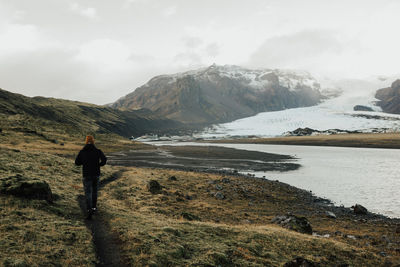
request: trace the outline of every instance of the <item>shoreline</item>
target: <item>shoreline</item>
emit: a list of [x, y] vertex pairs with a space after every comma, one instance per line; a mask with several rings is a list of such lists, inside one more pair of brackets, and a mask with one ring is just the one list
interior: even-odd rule
[[[154, 150], [147, 148], [144, 150], [138, 150], [127, 152], [121, 152], [115, 153], [110, 156], [109, 165], [131, 167], [166, 170], [171, 170], [187, 172], [192, 172], [244, 178], [249, 179], [261, 179], [280, 184], [284, 187], [290, 187], [294, 191], [303, 196], [309, 195], [305, 197], [312, 207], [315, 201], [321, 206], [325, 207], [329, 206], [341, 213], [348, 214], [352, 214], [352, 209], [341, 205], [337, 206], [332, 200], [314, 195], [311, 191], [294, 186], [278, 180], [273, 180], [263, 177], [256, 177], [249, 173], [241, 172], [236, 169], [239, 166], [235, 164], [230, 166], [231, 168], [222, 169], [217, 167], [209, 168], [204, 168], [197, 166], [185, 166], [184, 157], [178, 157], [183, 155], [188, 156], [192, 159], [196, 156], [204, 156], [204, 152], [213, 148], [217, 150], [220, 156], [235, 150], [245, 158], [253, 153], [257, 153], [257, 155], [268, 154], [277, 161], [271, 166], [263, 170], [266, 171], [274, 171], [278, 170], [282, 172], [297, 170], [302, 165], [293, 163], [288, 167], [281, 168], [277, 166], [285, 163], [280, 162], [281, 158], [288, 160], [296, 159], [290, 156], [269, 153], [255, 152], [244, 150], [208, 146], [204, 147], [190, 146], [161, 146]], [[400, 224], [400, 217], [391, 217], [378, 213], [368, 212], [368, 217], [378, 219], [399, 220]], [[171, 159], [171, 154], [175, 153], [175, 163], [169, 162], [164, 162], [157, 165], [156, 161], [165, 158], [165, 153], [159, 151], [162, 149], [169, 152], [168, 158]], [[201, 159], [197, 158], [195, 163], [202, 163]], [[143, 152], [146, 154], [144, 158], [137, 156], [139, 155], [143, 156]], [[254, 172], [254, 170], [247, 170], [250, 172]], [[176, 164], [180, 161], [181, 165]], [[117, 157], [124, 157], [123, 159]]]
[[368, 148], [400, 149], [400, 133], [385, 133], [373, 134], [367, 133], [365, 134], [344, 134], [326, 135], [304, 136], [287, 136], [281, 137], [259, 138], [244, 138], [216, 140], [206, 140], [198, 141], [196, 142], [219, 143], [246, 144], [263, 144], [286, 145], [313, 146], [326, 146], [345, 147]]

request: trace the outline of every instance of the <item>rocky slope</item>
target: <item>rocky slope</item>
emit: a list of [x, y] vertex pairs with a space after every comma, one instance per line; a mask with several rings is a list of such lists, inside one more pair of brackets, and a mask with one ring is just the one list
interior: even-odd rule
[[391, 113], [400, 114], [400, 78], [392, 83], [391, 87], [380, 89], [377, 91], [375, 97], [380, 100], [377, 104], [377, 105], [381, 107], [384, 112]]
[[146, 108], [168, 118], [187, 123], [209, 123], [226, 122], [254, 115], [260, 112], [280, 110], [297, 107], [316, 105], [321, 99], [320, 86], [310, 74], [278, 70], [250, 70], [235, 66], [221, 66], [213, 65], [207, 68], [171, 75], [163, 75], [155, 77], [146, 84], [138, 88], [133, 92], [115, 102], [111, 107], [127, 110]]
[[138, 136], [148, 133], [164, 133], [170, 131], [178, 131], [184, 127], [181, 123], [157, 116], [148, 110], [122, 111], [107, 107], [85, 103], [51, 98], [39, 97], [28, 97], [18, 94], [13, 93], [0, 89], [0, 129], [8, 129], [26, 132], [36, 133], [48, 131], [56, 131], [71, 134], [104, 133], [112, 133], [127, 137], [134, 136]]

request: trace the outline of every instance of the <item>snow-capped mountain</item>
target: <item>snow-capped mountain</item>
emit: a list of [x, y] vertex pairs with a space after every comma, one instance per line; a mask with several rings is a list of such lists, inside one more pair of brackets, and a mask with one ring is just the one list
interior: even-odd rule
[[220, 66], [212, 65], [208, 67], [171, 75], [162, 75], [154, 77], [150, 81], [133, 92], [115, 102], [112, 106], [115, 108], [130, 109], [146, 108], [166, 117], [188, 123], [212, 123], [225, 122], [254, 115], [260, 112], [282, 110], [290, 108], [310, 106], [318, 104], [323, 97], [320, 92], [321, 86], [309, 73], [305, 72], [271, 69], [253, 70], [231, 65]]
[[311, 76], [311, 74], [305, 71], [282, 70], [278, 69], [249, 69], [234, 65], [229, 65], [219, 66], [214, 64], [208, 67], [175, 74], [173, 75], [163, 75], [155, 77], [156, 78], [162, 77], [169, 79], [171, 83], [176, 82], [176, 80], [185, 76], [190, 75], [198, 79], [207, 79], [211, 81], [218, 81], [222, 77], [228, 78], [239, 82], [244, 85], [249, 86], [255, 89], [264, 89], [272, 85], [279, 85], [287, 88], [293, 91], [306, 86], [315, 90], [319, 90], [321, 89], [320, 85], [315, 78]]

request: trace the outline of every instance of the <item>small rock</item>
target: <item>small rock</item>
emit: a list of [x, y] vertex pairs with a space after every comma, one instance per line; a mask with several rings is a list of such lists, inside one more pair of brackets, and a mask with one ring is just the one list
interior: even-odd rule
[[283, 265], [285, 267], [312, 267], [317, 266], [314, 263], [308, 260], [301, 257], [296, 257], [296, 258], [288, 262]]
[[380, 253], [379, 251], [379, 255], [383, 257], [386, 257], [387, 256], [385, 252], [381, 251]]
[[336, 215], [332, 212], [330, 211], [326, 211], [325, 213], [328, 218], [331, 218], [336, 219]]
[[211, 184], [215, 184], [218, 182], [215, 180], [209, 180], [208, 183]]
[[232, 181], [230, 179], [225, 177], [225, 179], [224, 177], [221, 181], [224, 183], [229, 183]]
[[302, 233], [308, 234], [312, 234], [312, 229], [311, 225], [305, 217], [300, 217], [293, 215], [289, 214], [285, 216], [277, 216], [270, 221], [273, 223], [275, 223], [280, 225], [285, 228], [296, 231]]
[[215, 187], [216, 190], [221, 190], [224, 188], [222, 186], [217, 184]]
[[215, 193], [214, 197], [221, 200], [225, 199], [225, 196], [220, 192], [216, 192], [218, 193]]
[[374, 110], [370, 107], [361, 105], [355, 105], [353, 108], [354, 111], [372, 111]]
[[177, 181], [177, 180], [176, 176], [170, 176], [168, 179], [171, 181]]
[[369, 212], [368, 211], [366, 208], [359, 204], [356, 204], [356, 205], [352, 207], [354, 211], [355, 214], [361, 215], [365, 215]]
[[177, 197], [176, 200], [176, 201], [180, 202], [184, 202], [185, 200], [185, 199], [181, 197]]
[[383, 235], [381, 236], [382, 240], [383, 240], [387, 243], [390, 243], [390, 239], [385, 235]]
[[356, 237], [353, 235], [346, 235], [347, 238], [354, 240], [356, 240]]
[[181, 191], [177, 190], [173, 193], [177, 196], [181, 197], [185, 196], [184, 195]]
[[196, 221], [200, 221], [200, 218], [197, 216], [188, 212], [182, 212], [181, 215], [184, 219], [191, 221], [196, 220]]
[[147, 189], [153, 194], [157, 194], [161, 193], [162, 188], [158, 181], [154, 180], [150, 180], [147, 185]]
[[188, 200], [192, 200], [194, 198], [192, 196], [188, 195], [187, 195], [184, 197]]

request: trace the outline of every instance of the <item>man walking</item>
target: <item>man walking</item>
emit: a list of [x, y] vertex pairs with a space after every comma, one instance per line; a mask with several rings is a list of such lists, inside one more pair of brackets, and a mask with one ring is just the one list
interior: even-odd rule
[[97, 211], [97, 197], [98, 185], [100, 173], [100, 167], [105, 165], [107, 160], [104, 154], [101, 150], [96, 148], [94, 144], [94, 140], [93, 136], [88, 135], [90, 136], [86, 136], [86, 144], [76, 157], [75, 164], [79, 166], [83, 164], [82, 170], [84, 190], [85, 191], [87, 214], [87, 219], [91, 219], [93, 213]]

